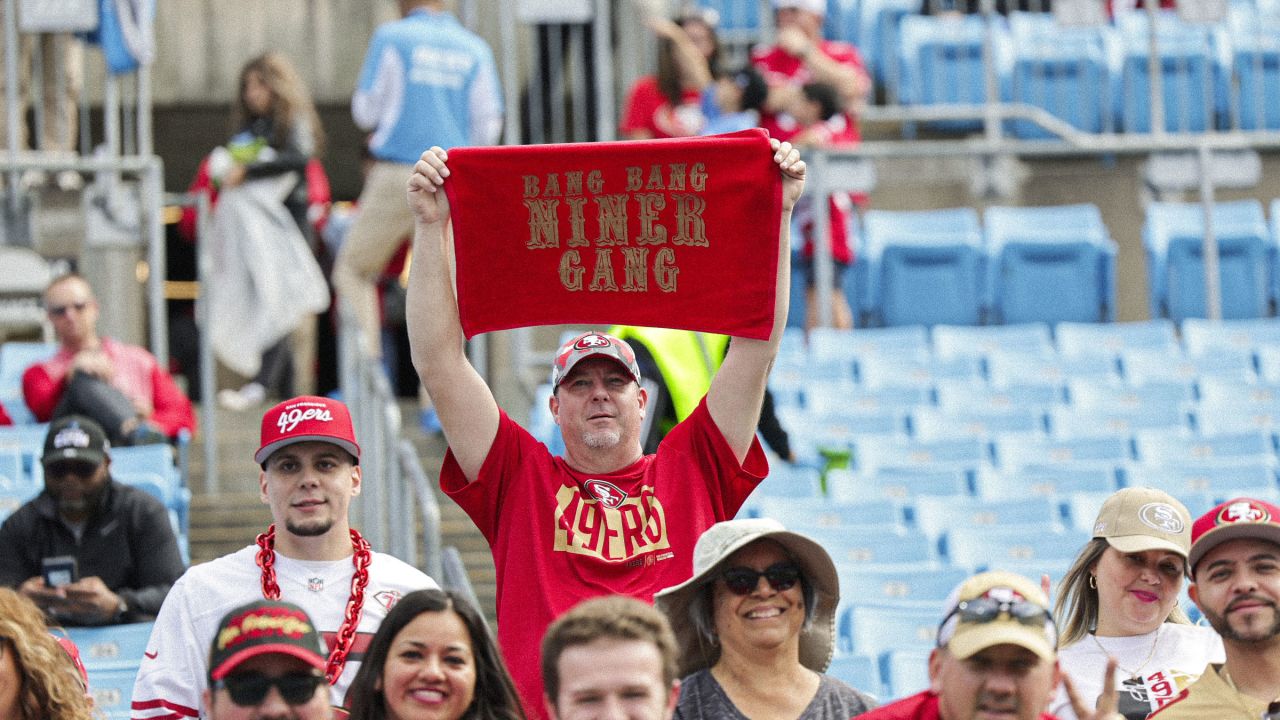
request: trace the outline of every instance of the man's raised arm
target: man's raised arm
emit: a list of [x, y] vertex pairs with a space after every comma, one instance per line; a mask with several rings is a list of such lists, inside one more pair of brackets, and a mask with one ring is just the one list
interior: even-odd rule
[[803, 192], [806, 168], [797, 151], [788, 143], [771, 139], [774, 160], [783, 176], [782, 199], [773, 328], [768, 340], [757, 340], [739, 337], [733, 337], [724, 360], [709, 389], [706, 402], [711, 416], [740, 462], [744, 460], [752, 442], [758, 421], [769, 371], [779, 348], [789, 307], [790, 255], [790, 228], [792, 209]]
[[420, 157], [408, 182], [408, 201], [415, 217], [412, 260], [406, 300], [407, 325], [413, 363], [436, 408], [448, 444], [468, 481], [475, 480], [497, 433], [499, 412], [491, 390], [466, 357], [464, 336], [460, 322], [451, 269], [451, 233], [447, 232], [449, 217], [448, 201], [441, 187], [449, 174], [446, 151], [433, 146]]

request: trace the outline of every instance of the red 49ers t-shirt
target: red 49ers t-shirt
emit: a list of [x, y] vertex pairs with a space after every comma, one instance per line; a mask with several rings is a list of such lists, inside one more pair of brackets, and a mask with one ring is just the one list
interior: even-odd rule
[[451, 452], [446, 453], [440, 480], [442, 489], [464, 509], [489, 541], [497, 570], [498, 640], [529, 717], [545, 717], [540, 672], [540, 644], [544, 631], [555, 618], [585, 598], [622, 593], [650, 603], [655, 592], [688, 579], [692, 571], [692, 552], [698, 536], [713, 524], [732, 517], [769, 468], [758, 440], [754, 440], [744, 463], [740, 466], [702, 401], [696, 410], [666, 436], [656, 452], [615, 473], [600, 475], [578, 473], [502, 412], [497, 435], [476, 481], [468, 483]]

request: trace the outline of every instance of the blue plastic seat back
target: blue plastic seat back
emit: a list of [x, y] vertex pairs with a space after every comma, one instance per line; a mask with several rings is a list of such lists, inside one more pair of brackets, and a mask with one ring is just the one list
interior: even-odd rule
[[1059, 440], [1119, 437], [1126, 438], [1139, 431], [1154, 430], [1166, 430], [1183, 431], [1190, 430], [1190, 412], [1179, 406], [1153, 405], [1132, 407], [1123, 405], [1098, 405], [1086, 407], [1063, 407], [1050, 409], [1048, 416], [1049, 431], [1054, 438]]
[[818, 360], [836, 358], [848, 360], [876, 355], [892, 357], [929, 355], [930, 350], [929, 337], [926, 329], [920, 325], [882, 328], [860, 328], [855, 331], [826, 328], [815, 328], [810, 332], [809, 347], [811, 356]]
[[[1213, 127], [1218, 98], [1214, 68], [1214, 47], [1210, 29], [1204, 26], [1182, 23], [1173, 11], [1160, 11], [1156, 26], [1159, 39], [1159, 66], [1164, 94], [1165, 129], [1171, 132], [1202, 132]], [[1152, 132], [1152, 114], [1149, 106], [1150, 84], [1148, 59], [1149, 45], [1149, 27], [1146, 12], [1125, 12], [1116, 16], [1116, 26], [1123, 54], [1121, 80], [1123, 88], [1120, 115], [1124, 130], [1143, 133]]]
[[850, 655], [840, 654], [832, 658], [825, 674], [843, 682], [853, 688], [877, 697], [881, 696], [883, 688], [879, 670], [879, 662], [870, 656], [861, 654]]
[[876, 439], [856, 439], [853, 443], [853, 460], [859, 471], [874, 472], [883, 468], [897, 468], [956, 467], [975, 468], [989, 463], [990, 456], [986, 442], [973, 439], [950, 439], [927, 442], [896, 440]]
[[1047, 408], [1061, 404], [1065, 401], [1064, 385], [1060, 382], [1045, 382], [1023, 381], [991, 386], [982, 384], [953, 381], [939, 381], [935, 386], [938, 408], [947, 411], [995, 411], [1019, 409], [1043, 412]]
[[36, 422], [34, 416], [26, 405], [21, 385], [21, 378], [27, 368], [50, 357], [57, 352], [57, 343], [14, 341], [10, 340], [0, 344], [0, 402], [15, 424], [28, 424]]
[[931, 334], [936, 355], [944, 357], [983, 356], [997, 352], [1014, 353], [1037, 356], [1049, 356], [1055, 353], [1050, 327], [1046, 324], [1038, 322], [985, 326], [961, 326], [939, 325], [932, 328]]
[[118, 669], [135, 670], [140, 665], [152, 631], [153, 623], [146, 622], [98, 627], [75, 627], [66, 629], [66, 634], [77, 646], [84, 664], [90, 671], [99, 669], [104, 670]]
[[1101, 381], [1120, 380], [1118, 360], [1112, 355], [1099, 354], [1077, 355], [1030, 356], [1020, 353], [993, 352], [987, 356], [986, 361], [988, 376], [992, 385], [998, 387], [1020, 384], [1052, 383], [1060, 386], [1066, 381], [1077, 378], [1091, 378]]
[[777, 520], [790, 530], [807, 535], [813, 530], [824, 528], [850, 528], [871, 529], [878, 528], [888, 531], [905, 530], [905, 514], [901, 502], [887, 499], [854, 503], [834, 501], [826, 498], [784, 498], [765, 496], [755, 503], [755, 517], [767, 517]]
[[1043, 409], [1027, 407], [1002, 408], [977, 408], [970, 410], [950, 410], [927, 408], [919, 409], [912, 414], [913, 437], [922, 443], [966, 438], [985, 440], [1011, 433], [1023, 433], [1043, 435], [1045, 431], [1045, 418]]
[[1005, 323], [1036, 322], [1092, 322], [1112, 320], [1115, 304], [1115, 267], [1116, 245], [1111, 239], [1095, 205], [1037, 207], [991, 207], [984, 214], [989, 269], [990, 303], [998, 317]]
[[882, 665], [886, 690], [886, 699], [891, 700], [903, 698], [925, 691], [931, 686], [928, 673], [929, 649], [919, 649], [893, 649], [885, 655]]
[[[1206, 316], [1203, 255], [1202, 248], [1205, 229], [1203, 207], [1192, 203], [1151, 203], [1147, 208], [1143, 237], [1149, 265], [1149, 292], [1153, 315], [1162, 315], [1177, 320]], [[1271, 272], [1275, 259], [1275, 244], [1268, 230], [1261, 203], [1254, 199], [1216, 203], [1213, 207], [1213, 228], [1218, 242], [1222, 316], [1229, 319], [1265, 317], [1274, 287]]]
[[821, 477], [817, 468], [791, 465], [784, 463], [770, 463], [770, 474], [758, 484], [751, 497], [815, 498], [822, 496]]
[[1068, 464], [1084, 461], [1122, 463], [1132, 458], [1131, 442], [1128, 437], [1102, 437], [1067, 439], [1047, 439], [1012, 436], [995, 440], [994, 447], [997, 467], [1005, 471], [1012, 471], [1028, 466]]
[[900, 385], [930, 387], [937, 381], [959, 381], [967, 383], [981, 382], [983, 373], [981, 360], [975, 356], [939, 357], [935, 356], [897, 357], [876, 355], [858, 359], [857, 373], [860, 384], [872, 388]]
[[1061, 529], [1062, 519], [1060, 506], [1056, 500], [1043, 496], [993, 500], [974, 498], [957, 498], [921, 497], [915, 501], [915, 523], [928, 537], [939, 538], [954, 527], [989, 528], [1005, 528], [1021, 526], [1037, 526], [1046, 531]]
[[[1262, 12], [1251, 4], [1233, 3], [1230, 9], [1230, 23], [1229, 32], [1233, 51], [1232, 62], [1238, 87], [1239, 106], [1236, 118], [1242, 130], [1274, 130], [1280, 128], [1280, 106], [1270, 100], [1280, 95], [1280, 17], [1270, 13]], [[1229, 79], [1220, 78], [1219, 89], [1224, 89]]]
[[1051, 532], [1042, 527], [1020, 527], [1010, 528], [988, 527], [969, 527], [956, 525], [952, 527], [944, 536], [945, 554], [952, 564], [975, 572], [987, 569], [1004, 567], [1008, 561], [1071, 561], [1092, 534], [1075, 530]]
[[879, 528], [842, 527], [838, 528], [809, 528], [806, 535], [821, 545], [831, 556], [837, 567], [851, 567], [859, 565], [886, 566], [918, 566], [923, 561], [937, 561], [937, 554], [928, 539], [920, 533], [904, 531], [894, 532]]
[[1118, 489], [1117, 468], [1119, 462], [1099, 461], [1078, 461], [1069, 463], [1049, 464], [1032, 464], [1008, 471], [980, 473], [977, 480], [977, 492], [980, 497], [993, 499], [1004, 498], [1018, 498], [1034, 495], [1057, 498], [1077, 493], [1111, 493]]
[[1280, 400], [1275, 399], [1266, 402], [1256, 401], [1225, 401], [1201, 400], [1197, 405], [1194, 412], [1195, 426], [1198, 433], [1205, 435], [1231, 434], [1258, 431], [1273, 433], [1280, 428]]
[[[1011, 13], [1009, 19], [1013, 59], [1011, 94], [1012, 100], [1042, 108], [1080, 130], [1094, 134], [1114, 129], [1113, 104], [1114, 89], [1109, 44], [1110, 28], [1059, 26], [1049, 13]], [[1007, 125], [1014, 135], [1023, 138], [1051, 138], [1057, 136], [1036, 123], [1025, 120], [1014, 120]]]
[[902, 601], [934, 601], [940, 607], [951, 591], [969, 576], [963, 569], [947, 566], [927, 569], [885, 569], [856, 567], [839, 568], [841, 595], [846, 598], [857, 598], [858, 602], [877, 603], [890, 603]]
[[941, 618], [943, 602], [872, 604], [860, 602], [847, 606], [838, 621], [841, 650], [876, 656], [888, 651], [906, 649], [928, 650], [935, 645], [937, 628]]
[[1213, 377], [1245, 383], [1254, 382], [1256, 377], [1252, 352], [1225, 348], [1220, 348], [1214, 352], [1197, 355], [1172, 354], [1160, 351], [1146, 350], [1125, 351], [1121, 356], [1121, 363], [1125, 377], [1130, 384], [1139, 386], [1152, 383], [1183, 384], [1191, 385], [1206, 377]]
[[926, 465], [918, 468], [896, 467], [883, 468], [873, 473], [856, 473], [850, 470], [840, 469], [828, 471], [827, 480], [829, 494], [834, 500], [848, 502], [865, 502], [885, 499], [906, 502], [918, 497], [931, 495], [966, 496], [971, 494], [971, 471], [958, 467], [934, 467]]
[[1275, 463], [1275, 449], [1274, 440], [1269, 432], [1256, 431], [1205, 436], [1192, 434], [1188, 431], [1172, 430], [1148, 430], [1138, 432], [1135, 437], [1136, 456], [1139, 462], [1153, 464], [1175, 466], [1181, 463], [1228, 458], [1251, 459]]
[[1231, 497], [1250, 494], [1261, 488], [1275, 490], [1277, 485], [1276, 468], [1274, 463], [1248, 458], [1242, 459], [1226, 458], [1184, 462], [1167, 465], [1135, 465], [1126, 472], [1126, 485], [1158, 488], [1178, 498], [1190, 493], [1209, 493], [1217, 497]]
[[1113, 356], [1127, 349], [1151, 349], [1175, 352], [1179, 350], [1174, 324], [1167, 320], [1160, 319], [1146, 321], [1107, 323], [1085, 323], [1065, 322], [1055, 325], [1055, 338], [1059, 352], [1066, 356], [1098, 355]]
[[[1280, 345], [1280, 318], [1241, 319], [1212, 321], [1200, 318], [1186, 318], [1180, 324], [1181, 337], [1187, 353], [1191, 355], [1202, 355], [1224, 349], [1247, 352], [1252, 352], [1256, 347], [1267, 344]], [[1280, 206], [1273, 205], [1272, 214], [1280, 210]]]
[[864, 218], [864, 261], [867, 265], [866, 306], [878, 308], [881, 323], [888, 326], [953, 324], [975, 325], [981, 317], [984, 292], [982, 241], [977, 213], [971, 207], [931, 211], [868, 211]]

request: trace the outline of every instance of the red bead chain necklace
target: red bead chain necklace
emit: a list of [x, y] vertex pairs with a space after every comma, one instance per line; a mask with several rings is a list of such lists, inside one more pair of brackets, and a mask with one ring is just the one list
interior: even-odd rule
[[[326, 679], [330, 685], [336, 683], [343, 670], [360, 621], [366, 588], [368, 584], [368, 568], [371, 561], [370, 544], [352, 527], [350, 534], [353, 550], [353, 564], [355, 569], [351, 584], [351, 591], [345, 610], [344, 619], [329, 657], [326, 669]], [[263, 597], [269, 600], [279, 600], [281, 595], [274, 566], [275, 554], [274, 550], [275, 528], [274, 523], [263, 533], [257, 536], [258, 551], [256, 561], [262, 571], [261, 578]]]

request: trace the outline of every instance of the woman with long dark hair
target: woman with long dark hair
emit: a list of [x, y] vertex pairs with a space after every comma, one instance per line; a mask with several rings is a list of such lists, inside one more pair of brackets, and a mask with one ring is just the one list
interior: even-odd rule
[[348, 692], [349, 720], [407, 720], [427, 714], [446, 720], [525, 720], [515, 688], [484, 618], [471, 603], [455, 592], [432, 589], [416, 591], [405, 595], [386, 616], [365, 653], [364, 660]]

